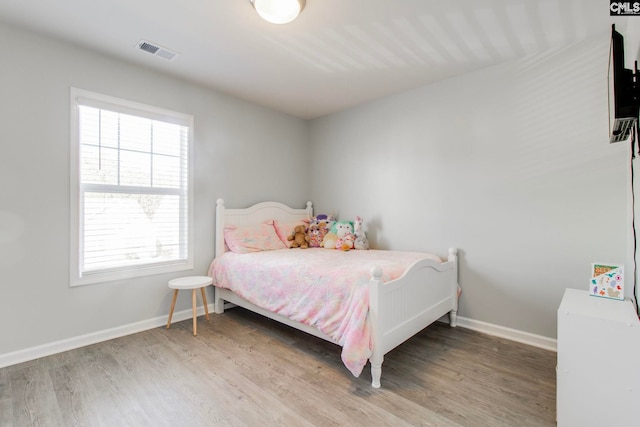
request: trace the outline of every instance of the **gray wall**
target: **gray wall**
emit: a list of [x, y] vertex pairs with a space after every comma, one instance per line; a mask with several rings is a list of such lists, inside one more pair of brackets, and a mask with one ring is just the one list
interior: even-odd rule
[[[246, 206], [269, 198], [302, 207], [309, 196], [310, 184], [305, 166], [300, 160], [308, 157], [308, 123], [222, 94], [78, 48], [0, 25], [0, 50], [4, 53], [0, 69], [0, 195], [0, 355], [7, 353], [166, 315], [170, 304], [169, 279], [180, 275], [205, 274], [214, 253], [214, 219], [216, 198], [224, 196], [229, 206]], [[194, 115], [195, 126], [195, 267], [193, 271], [69, 288], [69, 108], [71, 86]], [[186, 309], [191, 305], [186, 292], [179, 300], [176, 310]]]
[[[204, 274], [213, 255], [215, 199], [223, 196], [233, 208], [272, 198], [301, 208], [307, 199], [313, 199], [317, 212], [338, 211], [342, 217], [364, 216], [371, 242], [379, 248], [429, 250], [444, 256], [449, 246], [460, 247], [461, 316], [549, 337], [555, 337], [556, 310], [565, 287], [586, 289], [589, 266], [592, 261], [625, 262], [628, 254], [627, 146], [608, 144], [606, 83], [608, 28], [597, 38], [557, 51], [479, 71], [308, 122], [287, 116], [190, 83], [0, 24], [0, 47], [4, 55], [0, 72], [0, 148], [0, 355], [166, 315], [171, 298], [165, 282], [178, 274]], [[195, 269], [191, 272], [70, 288], [68, 284], [69, 240], [69, 86], [76, 87], [191, 114], [195, 116]], [[182, 296], [177, 311], [189, 307], [188, 295]]]
[[[371, 242], [379, 248], [429, 250], [446, 257], [448, 247], [457, 247], [461, 250], [460, 283], [463, 289], [459, 314], [464, 317], [548, 337], [556, 337], [556, 311], [566, 287], [587, 289], [591, 261], [627, 262], [627, 183], [628, 179], [627, 144], [608, 145], [607, 68], [610, 29], [604, 28], [601, 36], [570, 47], [489, 68], [375, 102], [345, 112], [314, 120], [311, 124], [311, 148], [314, 161], [312, 191], [317, 212], [339, 209], [342, 219], [363, 215]], [[631, 292], [631, 278], [629, 273], [627, 295]]]

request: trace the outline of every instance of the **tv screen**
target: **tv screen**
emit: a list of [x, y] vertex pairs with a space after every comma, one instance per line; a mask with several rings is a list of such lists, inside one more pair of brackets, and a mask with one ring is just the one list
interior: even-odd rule
[[608, 76], [609, 86], [609, 121], [610, 143], [622, 142], [628, 140], [635, 126], [638, 119], [639, 109], [638, 82], [636, 81], [637, 71], [633, 71], [629, 69], [625, 68], [624, 47], [624, 38], [620, 33], [615, 30], [615, 25], [612, 25], [612, 29], [609, 59], [609, 72]]

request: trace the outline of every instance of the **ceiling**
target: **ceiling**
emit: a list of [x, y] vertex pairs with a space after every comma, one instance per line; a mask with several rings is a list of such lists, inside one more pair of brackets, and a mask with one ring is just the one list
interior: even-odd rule
[[[95, 51], [149, 67], [306, 119], [318, 117], [381, 97], [510, 60], [565, 46], [590, 37], [608, 37], [610, 19], [607, 0], [307, 0], [306, 7], [297, 20], [287, 25], [269, 24], [258, 17], [248, 0], [0, 0], [0, 21], [84, 46]], [[167, 60], [138, 49], [141, 39], [178, 53], [174, 60]], [[623, 31], [632, 21], [634, 27], [640, 27], [640, 17], [618, 18]]]

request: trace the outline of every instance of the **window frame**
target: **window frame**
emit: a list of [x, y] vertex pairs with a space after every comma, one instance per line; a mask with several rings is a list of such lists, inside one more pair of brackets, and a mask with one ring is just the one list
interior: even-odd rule
[[[194, 131], [193, 116], [128, 100], [71, 87], [70, 92], [70, 233], [70, 287], [153, 275], [194, 269], [194, 235], [193, 190], [194, 174], [193, 137]], [[187, 227], [186, 259], [148, 264], [124, 266], [87, 272], [81, 272], [83, 251], [82, 226], [84, 221], [83, 210], [81, 167], [81, 146], [79, 130], [79, 106], [81, 105], [107, 109], [118, 112], [181, 125], [188, 127], [187, 160], [187, 180], [186, 205], [187, 211], [186, 224], [180, 224]], [[102, 189], [113, 189], [119, 186], [96, 184], [85, 184], [87, 188]], [[137, 192], [147, 187], [136, 187]]]

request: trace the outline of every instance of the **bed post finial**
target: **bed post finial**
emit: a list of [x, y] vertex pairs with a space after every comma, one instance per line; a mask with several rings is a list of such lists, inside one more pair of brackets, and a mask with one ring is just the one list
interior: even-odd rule
[[217, 206], [224, 207], [224, 200], [222, 198], [218, 198], [216, 202]]
[[311, 220], [313, 215], [313, 205], [311, 201], [307, 201], [306, 204], [306, 209], [309, 220]]
[[381, 267], [377, 266], [373, 266], [370, 271], [372, 278], [379, 280], [382, 278], [383, 272]]
[[449, 253], [448, 257], [448, 261], [453, 261], [457, 259], [457, 252], [458, 252], [457, 248], [449, 248], [448, 253]]

